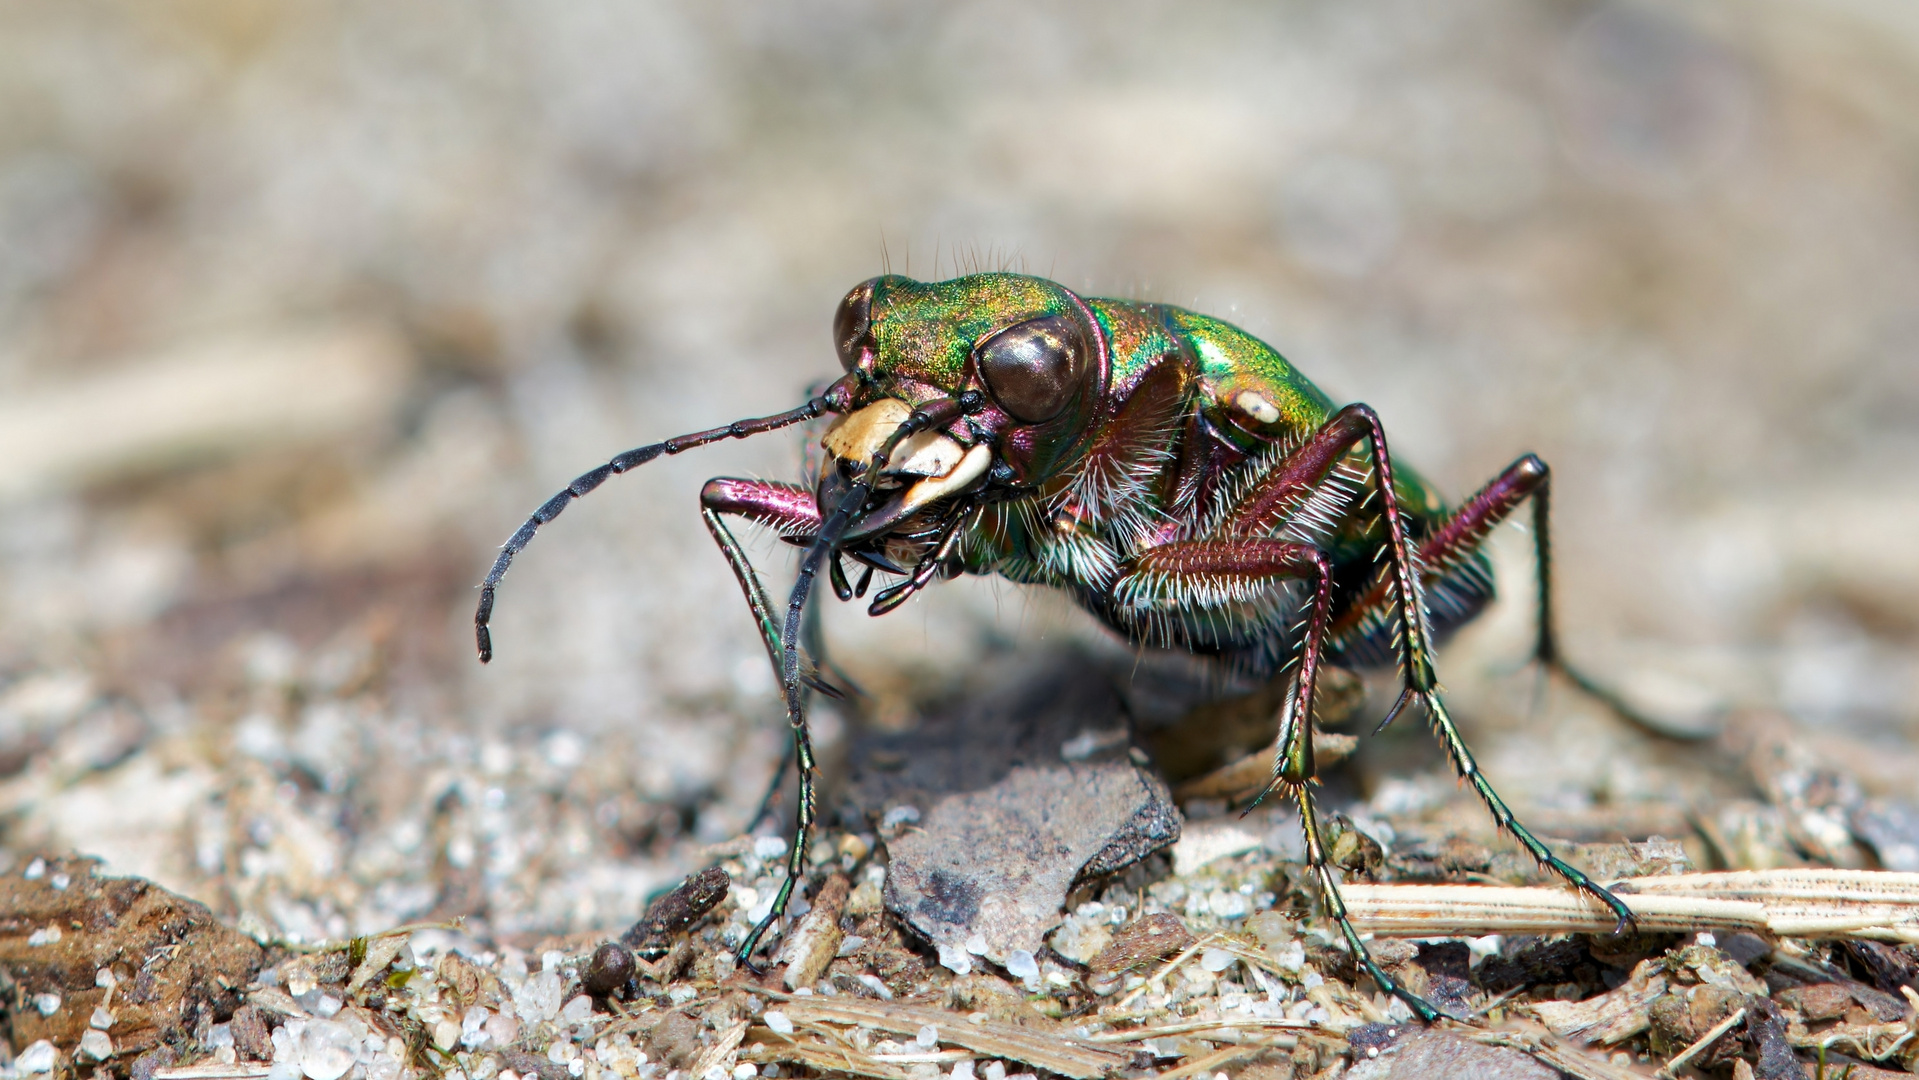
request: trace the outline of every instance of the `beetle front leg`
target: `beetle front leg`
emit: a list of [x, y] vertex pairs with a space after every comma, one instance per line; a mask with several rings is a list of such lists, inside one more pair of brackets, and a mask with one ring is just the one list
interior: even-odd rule
[[[784, 650], [782, 631], [770, 598], [743, 548], [721, 515], [733, 514], [778, 531], [784, 537], [811, 540], [821, 528], [817, 505], [811, 493], [795, 485], [717, 477], [706, 484], [701, 493], [702, 517], [733, 572], [752, 611], [777, 679], [781, 681]], [[783, 910], [802, 868], [816, 804], [815, 780], [817, 771], [803, 712], [751, 826], [764, 817], [791, 761], [797, 763], [799, 783], [798, 816], [787, 878], [783, 880], [773, 910]], [[739, 959], [751, 967], [751, 955], [770, 922], [770, 917], [752, 930], [739, 949]], [[838, 694], [810, 672], [801, 678], [806, 685]]]
[[721, 514], [738, 516], [779, 532], [782, 536], [810, 540], [818, 531], [820, 519], [812, 493], [796, 485], [718, 477], [707, 482], [701, 491], [702, 519], [727, 561], [749, 605], [772, 664], [776, 682], [781, 676], [783, 646], [774, 607], [740, 543], [723, 521]]

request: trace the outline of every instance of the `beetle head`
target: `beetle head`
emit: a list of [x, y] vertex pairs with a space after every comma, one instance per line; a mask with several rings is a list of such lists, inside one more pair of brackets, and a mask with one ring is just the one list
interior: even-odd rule
[[892, 274], [857, 285], [842, 302], [834, 321], [835, 347], [854, 384], [840, 420], [827, 432], [819, 495], [823, 514], [848, 477], [885, 443], [916, 407], [944, 399], [965, 399], [975, 406], [941, 428], [916, 434], [898, 444], [881, 475], [903, 493], [865, 513], [849, 537], [872, 536], [942, 498], [987, 486], [1008, 491], [1034, 489], [1072, 468], [1090, 441], [1100, 419], [1110, 368], [1106, 337], [1084, 301], [1053, 281], [997, 272], [925, 284]]

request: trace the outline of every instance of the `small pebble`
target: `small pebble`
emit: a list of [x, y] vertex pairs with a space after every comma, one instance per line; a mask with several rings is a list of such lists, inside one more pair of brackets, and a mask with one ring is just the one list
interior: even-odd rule
[[33, 998], [34, 1007], [44, 1016], [50, 1016], [59, 1011], [62, 1003], [62, 996], [57, 993], [42, 993]]
[[308, 1004], [308, 1009], [321, 1018], [329, 1019], [337, 1015], [343, 1007], [342, 999], [323, 993], [317, 993]]
[[105, 1031], [110, 1029], [115, 1021], [114, 1015], [103, 1006], [96, 1006], [89, 1019], [89, 1027], [98, 1030]]
[[1200, 960], [1200, 966], [1206, 971], [1216, 973], [1225, 971], [1233, 966], [1237, 961], [1232, 954], [1224, 950], [1216, 948], [1207, 948], [1202, 953]]
[[446, 1019], [435, 1024], [432, 1029], [431, 1038], [434, 1045], [442, 1051], [449, 1052], [459, 1043], [461, 1036], [461, 1025], [454, 1020]]
[[1270, 949], [1283, 945], [1293, 937], [1294, 929], [1292, 921], [1276, 911], [1262, 911], [1251, 917], [1246, 925], [1262, 945]]
[[1500, 954], [1503, 943], [1503, 936], [1496, 934], [1475, 938], [1468, 938], [1467, 943], [1470, 956], [1470, 963], [1475, 966], [1487, 957]]
[[792, 1021], [784, 1012], [776, 1010], [770, 1010], [763, 1014], [762, 1020], [769, 1029], [780, 1035], [792, 1035], [795, 1029]]
[[1236, 891], [1214, 890], [1208, 897], [1208, 906], [1212, 914], [1220, 919], [1231, 920], [1245, 917], [1251, 910], [1250, 898]]
[[972, 971], [972, 957], [963, 949], [948, 943], [943, 943], [938, 948], [939, 964], [957, 975], [966, 975]]
[[96, 1061], [104, 1061], [114, 1055], [114, 1048], [111, 1039], [105, 1031], [91, 1029], [83, 1034], [79, 1042], [79, 1053]]
[[859, 952], [866, 943], [866, 939], [857, 935], [844, 935], [835, 955], [840, 958], [851, 956]]
[[[310, 1080], [338, 1080], [353, 1067], [360, 1046], [347, 1024], [317, 1019], [308, 1024], [304, 1033], [299, 1061], [300, 1071]], [[443, 1026], [451, 1027], [457, 1041], [458, 1024], [447, 1020]], [[436, 1025], [435, 1036], [437, 1041], [440, 1025]]]
[[963, 1060], [954, 1063], [950, 1075], [953, 1080], [974, 1080], [975, 1076], [974, 1063], [970, 1060]]
[[44, 928], [35, 930], [29, 934], [28, 941], [29, 946], [38, 946], [57, 943], [62, 939], [62, 932], [57, 925], [50, 925]]
[[485, 1026], [491, 1018], [491, 1011], [477, 1005], [466, 1010], [462, 1018], [461, 1027], [460, 1046], [470, 1050], [476, 1048], [486, 1042], [489, 1036]]
[[582, 989], [593, 996], [606, 997], [625, 987], [635, 974], [636, 966], [632, 952], [617, 942], [606, 942], [597, 949], [590, 959], [582, 976]]
[[786, 854], [788, 847], [787, 841], [783, 837], [775, 836], [759, 836], [754, 839], [753, 846], [753, 853], [755, 857], [765, 861], [778, 859]]
[[1147, 1051], [1160, 1058], [1175, 1058], [1183, 1056], [1176, 1039], [1168, 1037], [1155, 1038], [1157, 1039], [1144, 1040], [1140, 1045]]
[[[509, 1047], [519, 1038], [520, 1024], [516, 1018], [502, 1012], [493, 1014], [487, 1021], [486, 1028], [487, 1039], [494, 1047]], [[394, 1052], [393, 1056], [397, 1058], [403, 1056], [403, 1052]]]
[[937, 1026], [933, 1024], [928, 1024], [921, 1027], [915, 1036], [915, 1043], [924, 1050], [931, 1050], [937, 1047], [939, 1043], [939, 1031]]
[[[14, 1062], [15, 1069], [22, 1074], [48, 1073], [52, 1071], [57, 1059], [57, 1051], [50, 1041], [43, 1039], [31, 1044], [17, 1055]], [[35, 864], [40, 864], [44, 873], [43, 865], [38, 859]]]
[[1040, 976], [1040, 971], [1034, 954], [1028, 950], [1012, 950], [1008, 955], [1005, 966], [1008, 973], [1031, 987], [1036, 987]]
[[735, 1068], [732, 1073], [733, 1080], [751, 1080], [759, 1075], [759, 1070], [754, 1064], [747, 1062], [741, 1062]]
[[[37, 880], [43, 877], [46, 871], [46, 861], [42, 858], [36, 857], [29, 864], [23, 872], [23, 877], [28, 880]], [[43, 1069], [38, 1071], [47, 1071]]]
[[883, 1000], [893, 1000], [893, 994], [884, 982], [876, 976], [871, 974], [859, 974], [856, 979]]
[[913, 824], [918, 822], [921, 816], [918, 808], [908, 805], [900, 805], [887, 810], [882, 817], [881, 824], [883, 828], [892, 829], [905, 824]]
[[968, 938], [964, 944], [965, 950], [972, 955], [983, 956], [989, 948], [983, 934], [975, 933]]

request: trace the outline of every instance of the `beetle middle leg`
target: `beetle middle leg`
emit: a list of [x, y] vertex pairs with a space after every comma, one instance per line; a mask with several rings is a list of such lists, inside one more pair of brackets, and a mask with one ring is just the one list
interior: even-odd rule
[[1290, 582], [1304, 580], [1312, 590], [1303, 636], [1291, 666], [1291, 691], [1281, 712], [1278, 751], [1267, 791], [1283, 787], [1300, 806], [1308, 865], [1318, 880], [1328, 913], [1336, 922], [1355, 959], [1382, 990], [1403, 1000], [1422, 1021], [1434, 1021], [1443, 1014], [1379, 968], [1351, 923], [1320, 831], [1310, 787], [1316, 781], [1311, 718], [1317, 677], [1324, 651], [1331, 609], [1332, 571], [1326, 554], [1310, 545], [1264, 538], [1234, 537], [1211, 540], [1174, 542], [1141, 553], [1114, 587], [1116, 596], [1150, 619], [1153, 608], [1171, 603], [1190, 608], [1222, 608], [1271, 595]]

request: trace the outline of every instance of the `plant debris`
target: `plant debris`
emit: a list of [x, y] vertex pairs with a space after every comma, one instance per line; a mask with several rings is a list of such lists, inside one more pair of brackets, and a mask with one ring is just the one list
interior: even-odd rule
[[10, 1043], [23, 1049], [44, 1041], [99, 1062], [121, 1055], [129, 1059], [162, 1043], [182, 1043], [207, 1024], [232, 1015], [262, 958], [262, 949], [250, 939], [218, 923], [206, 907], [140, 879], [102, 876], [96, 859], [39, 857], [0, 877], [0, 977], [6, 993]]
[[[1767, 1077], [1819, 1053], [1909, 1069], [1915, 1062], [1914, 991], [1902, 982], [1891, 991], [1846, 976], [1847, 949], [1790, 939], [1667, 933], [1650, 926], [1638, 946], [1593, 930], [1577, 911], [1555, 926], [1538, 913], [1523, 929], [1551, 936], [1484, 937], [1485, 911], [1458, 900], [1429, 910], [1423, 936], [1468, 939], [1444, 944], [1374, 941], [1377, 959], [1462, 1019], [1426, 1030], [1362, 979], [1319, 920], [1282, 915], [1281, 894], [1259, 897], [1257, 913], [1214, 904], [1221, 889], [1289, 873], [1284, 862], [1253, 852], [1183, 879], [1140, 869], [1113, 877], [1065, 918], [1103, 944], [1083, 967], [1049, 951], [1028, 969], [986, 963], [962, 976], [942, 967], [889, 910], [853, 898], [889, 872], [879, 848], [828, 871], [780, 951], [782, 967], [760, 976], [734, 963], [731, 951], [777, 880], [778, 862], [743, 851], [667, 893], [634, 929], [665, 958], [650, 963], [621, 941], [528, 951], [475, 941], [450, 926], [411, 927], [316, 949], [269, 949], [266, 966], [234, 973], [233, 991], [166, 1035], [169, 1060], [146, 1056], [131, 1068], [146, 1080], [390, 1080], [429, 1075], [484, 1080], [743, 1080], [748, 1076], [850, 1075], [890, 1080], [945, 1078], [1207, 1076], [1217, 1072], [1310, 1077], [1341, 1067], [1350, 1078], [1575, 1076], [1605, 1079], [1736, 1067]], [[1872, 904], [1874, 915], [1845, 932], [1883, 930], [1886, 910], [1919, 903], [1896, 876], [1797, 870], [1737, 877], [1741, 897], [1787, 896], [1798, 906]], [[46, 1027], [38, 1056], [124, 1067], [153, 1040], [93, 1054], [84, 1034]], [[67, 875], [69, 892], [165, 896], [143, 882], [94, 877], [85, 863], [45, 862], [41, 876]], [[158, 948], [184, 971], [232, 946], [204, 930]], [[1629, 879], [1672, 896], [1695, 896], [1721, 874]], [[1915, 958], [1913, 946], [1873, 944], [1884, 959], [1873, 978], [1900, 977]], [[1364, 894], [1381, 910], [1397, 910], [1392, 894], [1431, 895], [1433, 885], [1374, 885]], [[1455, 885], [1452, 893], [1532, 891]], [[1624, 891], [1634, 905], [1655, 894]]]

